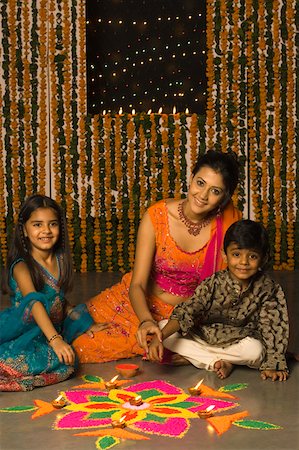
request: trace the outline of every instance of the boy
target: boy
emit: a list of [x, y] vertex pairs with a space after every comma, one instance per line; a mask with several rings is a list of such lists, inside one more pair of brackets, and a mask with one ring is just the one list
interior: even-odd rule
[[148, 359], [155, 361], [162, 361], [164, 347], [180, 355], [197, 367], [216, 372], [217, 376], [222, 379], [230, 375], [234, 364], [245, 365], [260, 370], [262, 379], [285, 381], [288, 377], [288, 369], [285, 357], [288, 341], [288, 318], [286, 301], [281, 286], [264, 273], [263, 268], [268, 260], [269, 246], [267, 233], [262, 224], [249, 220], [241, 220], [231, 225], [224, 238], [224, 250], [228, 268], [213, 275], [202, 282], [189, 300], [176, 306], [168, 322], [162, 330], [163, 345], [155, 335], [149, 347]]

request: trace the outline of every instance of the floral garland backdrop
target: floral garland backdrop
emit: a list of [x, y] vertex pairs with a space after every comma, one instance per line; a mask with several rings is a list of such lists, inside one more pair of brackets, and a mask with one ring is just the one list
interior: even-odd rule
[[147, 206], [158, 200], [169, 196], [177, 198], [185, 197], [190, 171], [198, 154], [213, 146], [222, 151], [233, 150], [241, 161], [241, 182], [233, 202], [247, 215], [263, 222], [270, 232], [274, 269], [290, 269], [299, 268], [298, 185], [298, 127], [295, 78], [296, 70], [296, 0], [239, 0], [207, 0], [207, 108], [205, 117], [194, 114], [133, 114], [88, 116], [86, 110], [85, 0], [30, 0], [24, 2], [1, 0], [0, 133], [0, 267], [5, 263], [9, 241], [20, 204], [32, 192], [47, 193], [61, 203], [66, 212], [76, 271], [126, 271], [132, 268], [138, 224]]

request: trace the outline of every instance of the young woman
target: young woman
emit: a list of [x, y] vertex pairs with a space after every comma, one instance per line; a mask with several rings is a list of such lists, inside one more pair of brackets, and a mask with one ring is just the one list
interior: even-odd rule
[[0, 391], [26, 391], [38, 386], [43, 386], [63, 381], [74, 372], [75, 354], [70, 344], [74, 338], [90, 329], [97, 329], [84, 304], [73, 309], [67, 304], [64, 294], [71, 289], [73, 272], [65, 218], [58, 204], [50, 198], [42, 195], [34, 195], [26, 200], [20, 211], [8, 257], [6, 274], [3, 278], [3, 293], [10, 293], [12, 306], [0, 313], [1, 336], [0, 341]]
[[170, 199], [159, 201], [148, 209], [141, 221], [138, 232], [135, 262], [133, 272], [125, 275], [120, 283], [105, 291], [88, 301], [87, 307], [95, 322], [100, 323], [109, 323], [109, 327], [103, 331], [95, 333], [93, 338], [83, 335], [74, 341], [74, 347], [81, 362], [101, 362], [140, 355], [148, 351], [147, 339], [150, 334], [162, 335], [156, 322], [169, 317], [176, 305], [188, 299], [202, 280], [224, 266], [221, 254], [224, 233], [228, 227], [242, 216], [232, 205], [231, 197], [238, 183], [238, 164], [234, 157], [226, 153], [209, 151], [200, 157], [192, 173], [187, 198], [183, 200]]

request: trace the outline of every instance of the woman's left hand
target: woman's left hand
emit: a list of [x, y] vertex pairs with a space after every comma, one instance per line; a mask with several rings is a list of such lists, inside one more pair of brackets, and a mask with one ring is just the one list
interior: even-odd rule
[[108, 323], [94, 323], [86, 332], [86, 334], [91, 338], [95, 337], [94, 336], [94, 332], [95, 333], [99, 331], [102, 331], [110, 327], [112, 325]]
[[152, 335], [156, 336], [159, 342], [162, 342], [162, 333], [159, 327], [154, 321], [150, 320], [149, 320], [145, 322], [139, 327], [139, 328], [136, 334], [136, 338], [139, 345], [141, 347], [145, 350], [145, 351], [147, 355], [149, 351], [148, 342], [148, 336]]

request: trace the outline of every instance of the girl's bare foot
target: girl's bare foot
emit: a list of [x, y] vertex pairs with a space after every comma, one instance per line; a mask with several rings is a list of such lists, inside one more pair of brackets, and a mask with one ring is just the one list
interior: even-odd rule
[[224, 379], [228, 377], [232, 371], [233, 370], [233, 366], [230, 362], [222, 360], [218, 360], [214, 365], [214, 370], [219, 378], [222, 379]]

